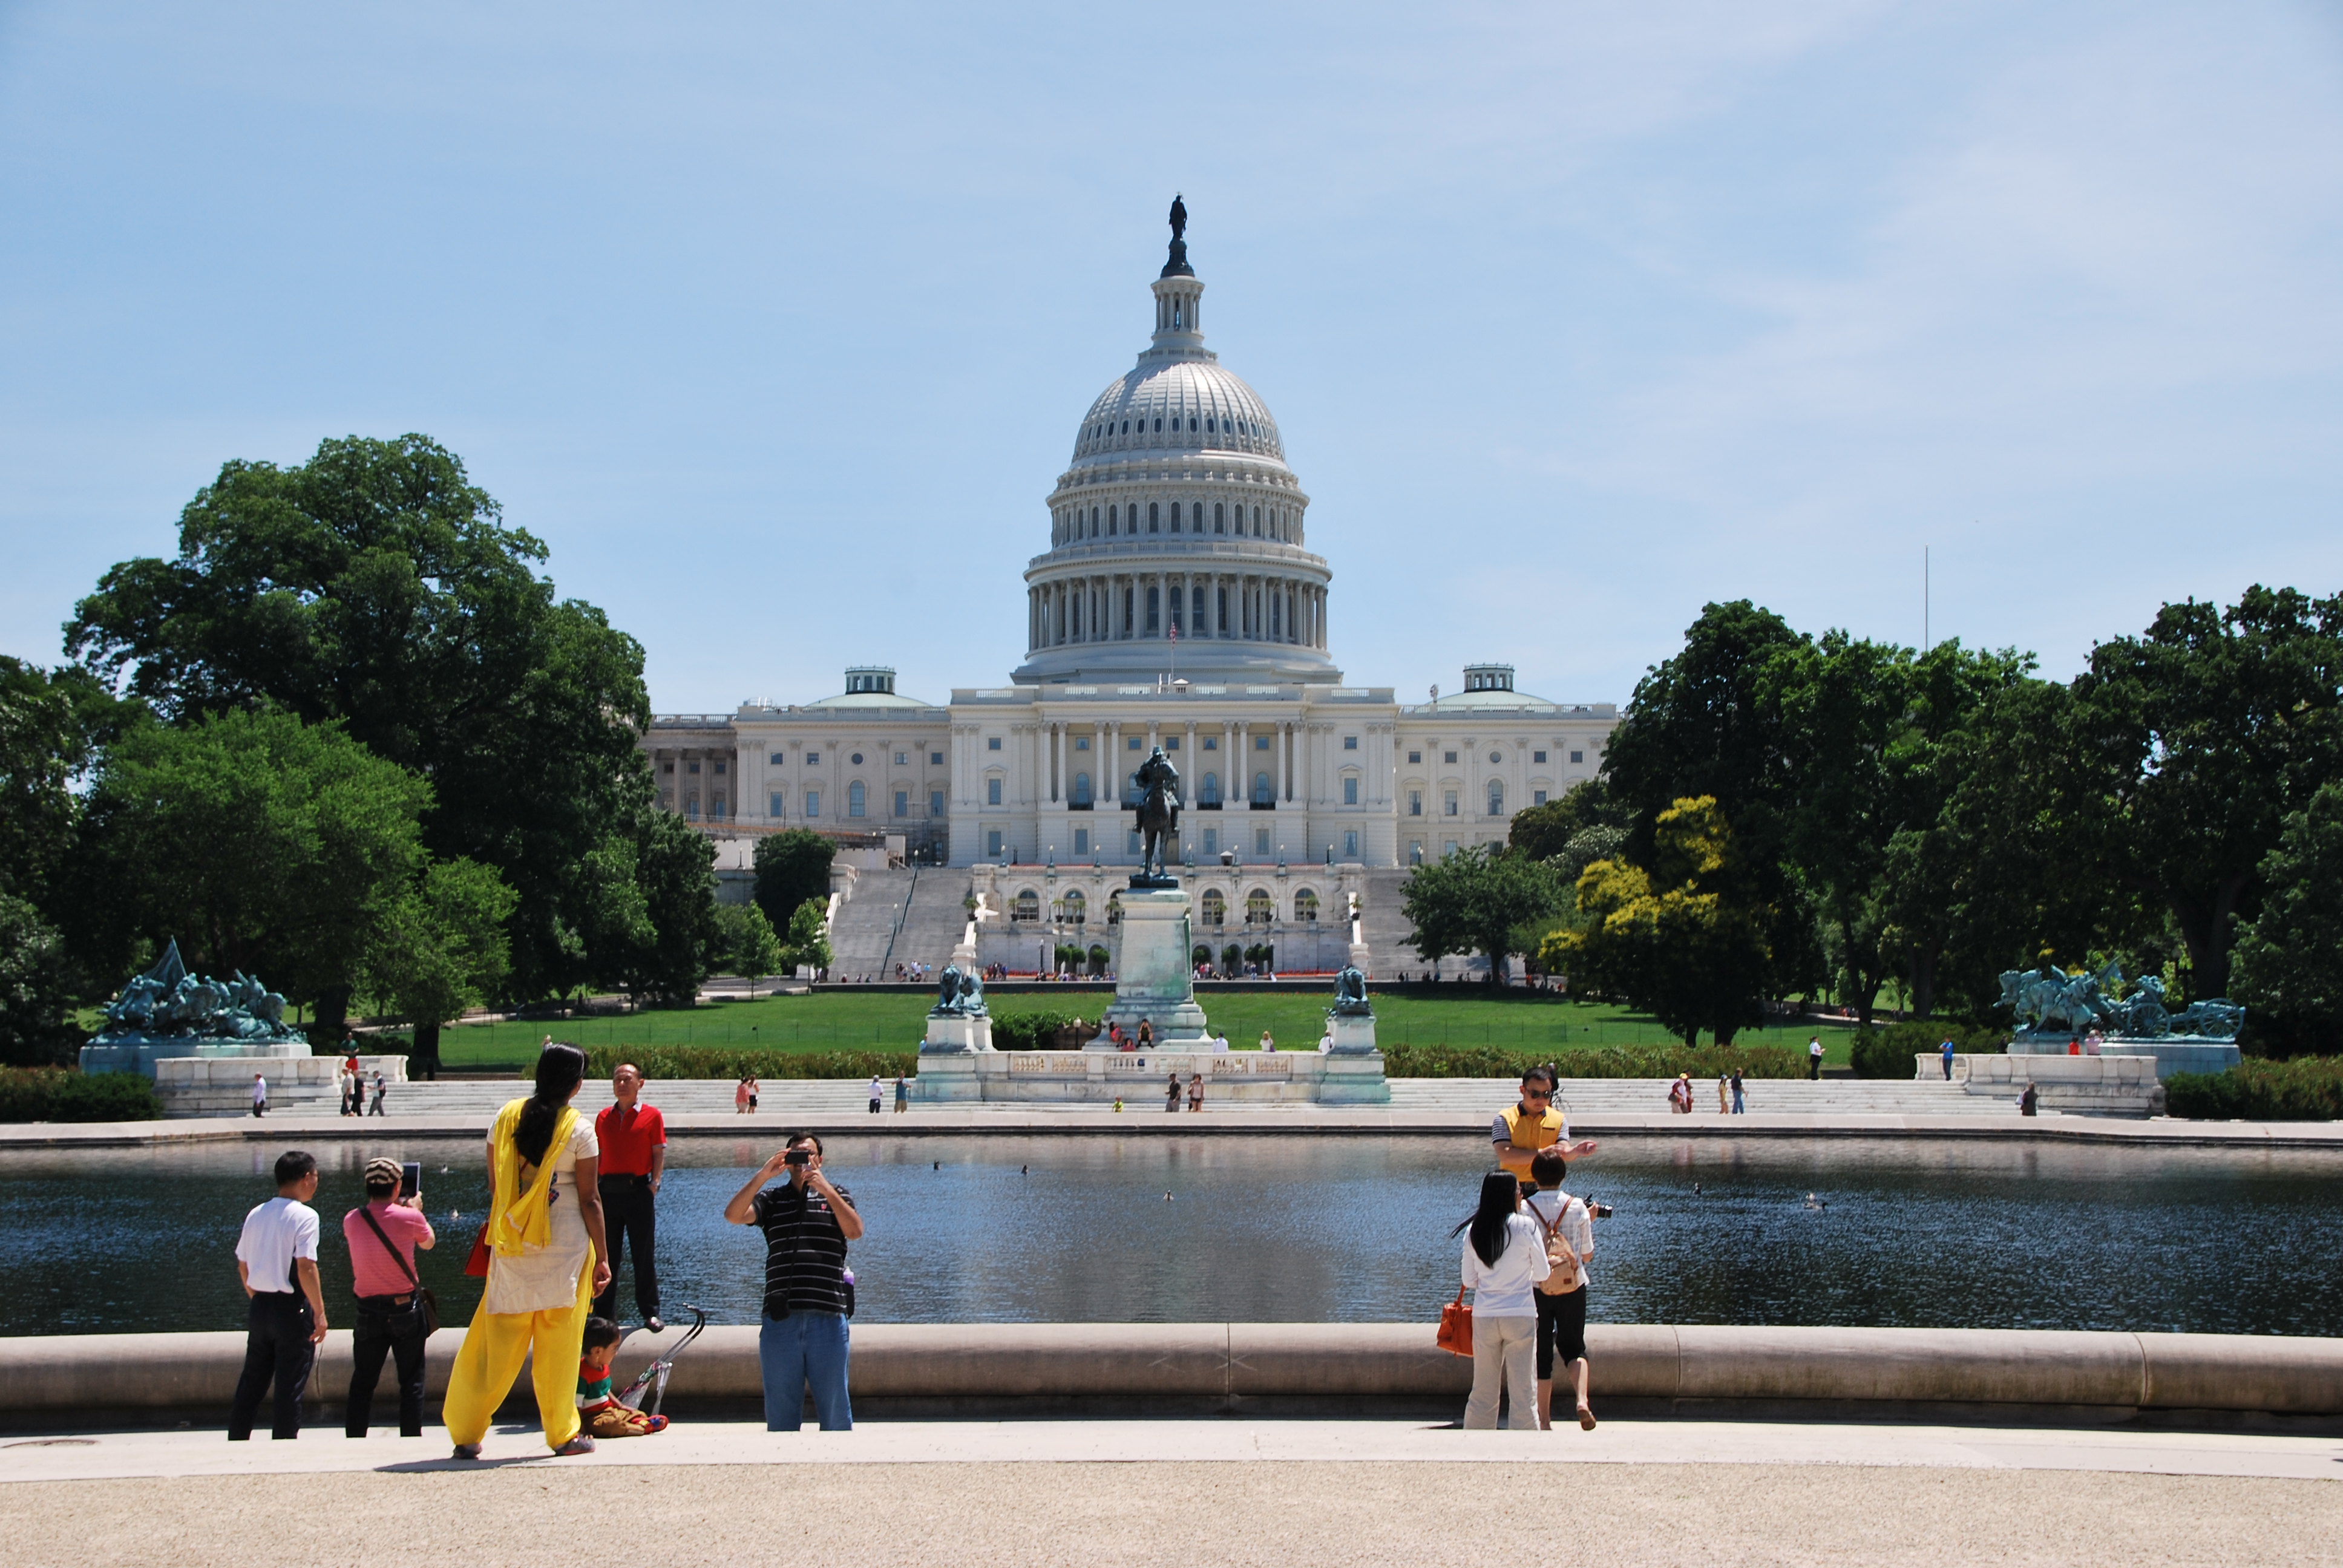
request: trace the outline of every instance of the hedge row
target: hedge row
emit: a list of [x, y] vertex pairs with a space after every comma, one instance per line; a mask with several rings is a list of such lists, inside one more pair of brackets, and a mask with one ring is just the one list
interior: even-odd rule
[[2217, 1074], [2176, 1073], [2163, 1080], [2168, 1115], [2195, 1119], [2284, 1121], [2343, 1120], [2343, 1057], [2302, 1057], [2286, 1060], [2245, 1060], [2239, 1066]]
[[606, 1078], [621, 1063], [632, 1062], [651, 1080], [738, 1079], [747, 1073], [761, 1080], [820, 1079], [853, 1080], [915, 1073], [918, 1061], [917, 1050], [795, 1052], [742, 1048], [653, 1045], [586, 1047], [589, 1075]]
[[1785, 1047], [1685, 1047], [1679, 1045], [1616, 1046], [1558, 1052], [1521, 1048], [1395, 1044], [1383, 1048], [1386, 1075], [1393, 1078], [1515, 1078], [1533, 1066], [1552, 1064], [1564, 1078], [1673, 1078], [1681, 1073], [1711, 1080], [1737, 1069], [1747, 1079], [1789, 1080], [1805, 1076], [1804, 1055]]
[[77, 1070], [52, 1068], [0, 1068], [0, 1122], [85, 1122], [157, 1120], [163, 1112], [150, 1080], [134, 1071], [85, 1075]]
[[1899, 1022], [1857, 1029], [1851, 1046], [1851, 1066], [1858, 1078], [1909, 1080], [1914, 1077], [1916, 1052], [1938, 1052], [1944, 1040], [1952, 1040], [1957, 1052], [1967, 1054], [1997, 1054], [2006, 1051], [2008, 1031], [1989, 1026], [1971, 1027], [1940, 1021]]

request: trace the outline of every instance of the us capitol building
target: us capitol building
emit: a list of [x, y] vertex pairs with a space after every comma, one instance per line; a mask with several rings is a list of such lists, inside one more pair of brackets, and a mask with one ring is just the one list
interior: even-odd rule
[[1231, 878], [1225, 894], [1287, 925], [1298, 890], [1246, 890], [1246, 868], [1295, 867], [1387, 869], [1506, 837], [1511, 815], [1594, 776], [1616, 709], [1612, 704], [1559, 704], [1516, 690], [1509, 665], [1468, 666], [1461, 690], [1403, 705], [1391, 689], [1348, 686], [1332, 657], [1331, 566], [1310, 548], [1305, 495], [1264, 400], [1204, 345], [1201, 283], [1187, 259], [1184, 208], [1175, 204], [1169, 258], [1152, 285], [1152, 335], [1132, 367], [1111, 381], [1084, 413], [1048, 502], [1048, 546], [1025, 569], [1027, 657], [1005, 686], [955, 688], [945, 704], [899, 694], [890, 668], [850, 668], [842, 693], [798, 706], [745, 705], [729, 715], [660, 715], [643, 737], [663, 805], [701, 824], [725, 846], [720, 863], [738, 871], [757, 835], [790, 827], [862, 836], [915, 861], [983, 869], [1013, 920], [1024, 893], [1014, 869], [1135, 867], [1140, 845], [1122, 799], [1136, 766], [1160, 743], [1182, 777], [1181, 858]]

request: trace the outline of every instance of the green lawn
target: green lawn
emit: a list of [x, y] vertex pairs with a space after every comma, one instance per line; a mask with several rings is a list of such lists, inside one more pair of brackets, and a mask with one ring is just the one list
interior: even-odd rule
[[[544, 1035], [586, 1046], [646, 1044], [759, 1047], [782, 1050], [912, 1050], [923, 1035], [928, 996], [876, 992], [820, 992], [607, 1018], [511, 1022], [451, 1027], [442, 1033], [442, 1060], [451, 1067], [519, 1066], [528, 1061]], [[1516, 996], [1504, 998], [1374, 994], [1379, 1039], [1385, 1043], [1518, 1046], [1562, 1050], [1612, 1045], [1671, 1043], [1672, 1038], [1651, 1019], [1607, 1006]], [[1201, 993], [1212, 1026], [1225, 1030], [1232, 1047], [1250, 1049], [1267, 1028], [1282, 1049], [1313, 1049], [1320, 1036], [1330, 992], [1298, 988], [1291, 992]], [[1108, 989], [1071, 986], [1043, 993], [1000, 994], [989, 999], [994, 1013], [1053, 1010], [1095, 1017], [1112, 998]], [[1736, 1043], [1802, 1046], [1804, 1030], [1744, 1030]], [[1825, 1030], [1826, 1061], [1842, 1066], [1847, 1060], [1849, 1031]]]

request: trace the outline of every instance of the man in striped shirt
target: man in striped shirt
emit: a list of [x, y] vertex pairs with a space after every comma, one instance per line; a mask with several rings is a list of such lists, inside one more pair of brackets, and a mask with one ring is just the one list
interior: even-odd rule
[[[733, 1224], [756, 1223], [765, 1234], [768, 1251], [759, 1352], [768, 1431], [799, 1431], [809, 1389], [822, 1431], [851, 1430], [848, 1382], [850, 1288], [844, 1276], [848, 1244], [865, 1232], [849, 1195], [821, 1173], [821, 1140], [809, 1131], [793, 1137], [785, 1150], [768, 1160], [728, 1203], [724, 1217]], [[765, 1186], [785, 1171], [787, 1181]]]

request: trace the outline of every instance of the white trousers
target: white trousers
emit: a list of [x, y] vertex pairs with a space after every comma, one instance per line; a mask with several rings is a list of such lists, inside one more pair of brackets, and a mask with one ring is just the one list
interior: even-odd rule
[[1501, 1387], [1508, 1391], [1509, 1403], [1506, 1424], [1508, 1430], [1538, 1430], [1535, 1381], [1536, 1318], [1483, 1318], [1476, 1312], [1473, 1324], [1474, 1377], [1463, 1423], [1467, 1430], [1495, 1430]]

